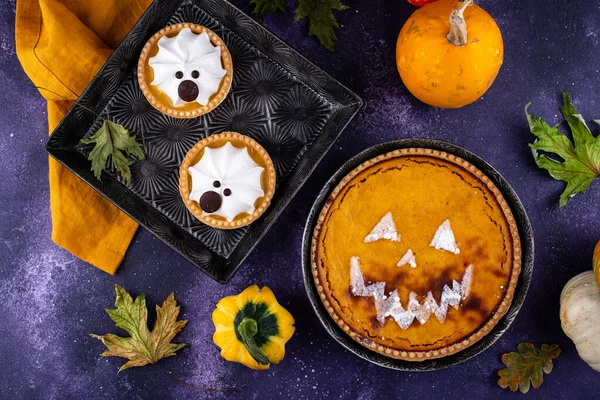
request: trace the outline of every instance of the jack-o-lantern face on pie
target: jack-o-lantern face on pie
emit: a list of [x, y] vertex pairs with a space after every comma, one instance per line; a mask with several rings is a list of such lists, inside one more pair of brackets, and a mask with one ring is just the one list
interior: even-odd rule
[[521, 248], [516, 225], [510, 210], [499, 191], [486, 176], [466, 161], [444, 153], [423, 149], [403, 149], [368, 161], [347, 175], [335, 189], [321, 212], [313, 237], [312, 256], [315, 283], [327, 310], [342, 329], [358, 342], [387, 356], [415, 361], [452, 354], [474, 343], [488, 333], [509, 308], [520, 271]]

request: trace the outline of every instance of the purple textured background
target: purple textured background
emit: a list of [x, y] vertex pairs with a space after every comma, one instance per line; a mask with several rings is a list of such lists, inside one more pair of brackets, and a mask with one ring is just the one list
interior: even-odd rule
[[[123, 398], [308, 398], [521, 398], [496, 386], [501, 354], [514, 350], [520, 341], [560, 344], [563, 353], [542, 386], [529, 392], [529, 398], [600, 398], [600, 376], [579, 359], [572, 343], [561, 331], [558, 311], [560, 291], [569, 278], [591, 267], [591, 252], [600, 235], [600, 182], [595, 182], [587, 194], [575, 197], [565, 209], [558, 209], [558, 197], [564, 186], [536, 168], [526, 143], [532, 139], [522, 110], [526, 102], [533, 101], [532, 112], [558, 123], [560, 91], [567, 88], [585, 119], [600, 118], [600, 75], [599, 70], [600, 10], [597, 1], [535, 0], [478, 1], [495, 18], [503, 33], [506, 52], [504, 65], [495, 84], [481, 101], [460, 110], [438, 110], [419, 103], [405, 89], [395, 70], [394, 56], [396, 36], [413, 8], [403, 0], [344, 1], [352, 9], [338, 14], [341, 28], [335, 54], [325, 51], [311, 38], [306, 38], [307, 23], [292, 24], [292, 14], [268, 16], [265, 25], [366, 100], [364, 108], [229, 285], [223, 286], [209, 279], [148, 232], [140, 228], [118, 273], [112, 277], [82, 262], [51, 242], [46, 156], [43, 146], [47, 138], [45, 103], [24, 74], [14, 52], [14, 0], [0, 2], [0, 130], [0, 286], [3, 314], [0, 326], [0, 398], [114, 399]], [[350, 354], [326, 334], [310, 307], [301, 281], [300, 248], [303, 226], [311, 204], [324, 183], [344, 161], [365, 148], [384, 141], [409, 137], [428, 137], [453, 142], [480, 155], [500, 171], [515, 188], [529, 213], [536, 238], [536, 268], [527, 300], [512, 326], [496, 344], [474, 359], [453, 368], [432, 373], [402, 373], [379, 368]], [[181, 379], [199, 386], [239, 388], [237, 395], [202, 394], [173, 383], [150, 366], [116, 373], [122, 359], [98, 357], [104, 347], [86, 334], [115, 332], [115, 326], [103, 310], [114, 305], [113, 283], [120, 284], [135, 295], [145, 292], [152, 307], [174, 290], [188, 325], [177, 339], [191, 344], [175, 357], [160, 362], [161, 367]], [[296, 318], [297, 332], [289, 343], [285, 360], [268, 371], [256, 372], [221, 359], [211, 337], [214, 329], [209, 316], [219, 298], [237, 293], [253, 283], [269, 286]], [[238, 0], [233, 3], [248, 11], [247, 0]]]

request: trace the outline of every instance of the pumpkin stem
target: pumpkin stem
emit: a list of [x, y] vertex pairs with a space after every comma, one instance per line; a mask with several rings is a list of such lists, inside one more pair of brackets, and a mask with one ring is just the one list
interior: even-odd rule
[[256, 344], [254, 337], [258, 333], [258, 328], [256, 320], [249, 318], [243, 318], [239, 325], [237, 329], [242, 339], [242, 343], [256, 362], [261, 365], [269, 365], [269, 360], [263, 351]]
[[473, 0], [464, 0], [461, 6], [453, 11], [452, 12], [449, 19], [451, 27], [449, 33], [447, 34], [447, 38], [450, 43], [456, 46], [465, 46], [468, 42], [468, 36], [466, 22], [464, 18], [464, 12], [467, 7], [473, 4]]

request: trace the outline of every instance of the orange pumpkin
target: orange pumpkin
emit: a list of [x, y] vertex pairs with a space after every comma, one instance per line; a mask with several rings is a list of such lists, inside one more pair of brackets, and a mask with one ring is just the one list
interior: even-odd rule
[[415, 11], [405, 24], [398, 37], [396, 52], [396, 61], [398, 70], [405, 85], [412, 94], [420, 100], [432, 106], [443, 108], [457, 108], [470, 104], [482, 96], [493, 83], [502, 64], [504, 53], [502, 35], [496, 23], [489, 14], [469, 0], [463, 2], [456, 0], [438, 0]]

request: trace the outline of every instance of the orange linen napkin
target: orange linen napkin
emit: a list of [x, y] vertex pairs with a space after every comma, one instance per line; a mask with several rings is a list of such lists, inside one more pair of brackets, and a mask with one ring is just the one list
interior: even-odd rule
[[[18, 0], [16, 12], [16, 47], [17, 55], [25, 71], [36, 86], [49, 89], [73, 101], [68, 101], [41, 89], [41, 93], [48, 101], [48, 125], [51, 132], [79, 96], [151, 2], [151, 0]], [[52, 238], [55, 243], [82, 259], [111, 274], [115, 272], [121, 262], [137, 228], [137, 224], [51, 157], [49, 163], [50, 202], [53, 228]]]

